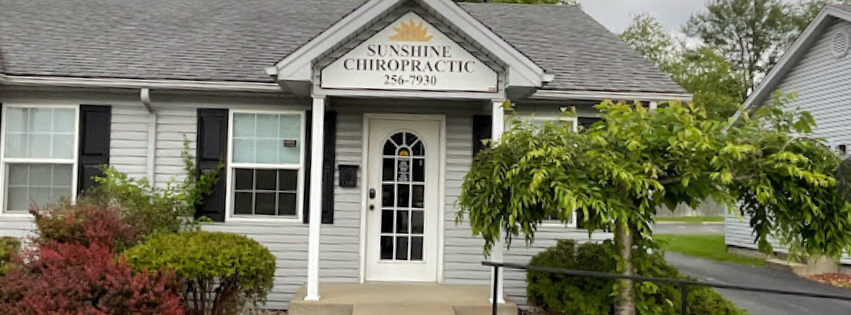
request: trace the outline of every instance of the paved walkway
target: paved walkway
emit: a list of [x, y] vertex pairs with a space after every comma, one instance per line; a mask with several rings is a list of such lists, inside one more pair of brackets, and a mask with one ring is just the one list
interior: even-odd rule
[[[794, 291], [815, 292], [826, 294], [837, 294], [851, 296], [851, 290], [838, 288], [807, 280], [791, 274], [760, 267], [752, 267], [723, 263], [697, 258], [675, 253], [668, 253], [665, 258], [669, 263], [677, 268], [683, 273], [704, 281], [708, 281], [739, 285], [771, 288]], [[832, 300], [767, 294], [728, 290], [718, 290], [722, 295], [753, 315], [818, 315], [851, 314], [851, 302]]]

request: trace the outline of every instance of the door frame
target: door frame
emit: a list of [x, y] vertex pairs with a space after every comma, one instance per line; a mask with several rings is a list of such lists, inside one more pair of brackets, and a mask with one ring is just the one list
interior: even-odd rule
[[369, 180], [369, 149], [370, 119], [376, 119], [406, 121], [412, 121], [425, 120], [436, 121], [440, 122], [439, 133], [439, 151], [438, 156], [440, 160], [439, 166], [438, 191], [438, 213], [437, 240], [438, 244], [436, 262], [437, 283], [442, 284], [444, 280], [444, 243], [445, 231], [444, 227], [445, 195], [446, 140], [446, 116], [441, 114], [424, 114], [368, 113], [363, 113], [363, 119], [361, 169], [361, 199], [359, 253], [359, 283], [366, 283], [367, 245], [368, 192]]

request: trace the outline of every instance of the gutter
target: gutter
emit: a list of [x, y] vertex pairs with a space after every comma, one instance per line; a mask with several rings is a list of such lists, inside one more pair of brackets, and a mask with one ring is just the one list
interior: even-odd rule
[[613, 92], [591, 91], [566, 91], [544, 90], [539, 90], [531, 95], [528, 99], [539, 100], [573, 100], [577, 99], [592, 100], [604, 100], [606, 99], [632, 101], [649, 101], [653, 102], [664, 101], [678, 101], [687, 102], [692, 100], [693, 95], [686, 93], [663, 93], [641, 92]]
[[142, 104], [147, 110], [149, 114], [148, 116], [147, 159], [147, 176], [152, 186], [155, 185], [156, 166], [156, 154], [157, 132], [157, 127], [158, 115], [150, 97], [150, 88], [142, 88], [140, 91], [140, 100]]
[[0, 84], [11, 86], [32, 86], [55, 87], [100, 88], [150, 89], [196, 91], [221, 91], [244, 92], [273, 93], [285, 93], [277, 83], [265, 83], [218, 81], [176, 80], [162, 80], [103, 78], [52, 77], [48, 76], [23, 76], [0, 74]]

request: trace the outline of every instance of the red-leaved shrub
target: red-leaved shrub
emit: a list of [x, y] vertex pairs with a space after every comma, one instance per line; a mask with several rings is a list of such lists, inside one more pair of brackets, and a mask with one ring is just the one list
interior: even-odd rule
[[[115, 259], [115, 255], [109, 247], [96, 242], [91, 242], [86, 246], [74, 243], [39, 244], [35, 249], [26, 251], [20, 258], [21, 267], [12, 269], [7, 276], [0, 278], [0, 314], [42, 314], [71, 315], [86, 314], [97, 315], [132, 314], [145, 315], [150, 314], [179, 315], [186, 314], [176, 289], [178, 287], [173, 273], [163, 273], [153, 276], [145, 272], [133, 274], [123, 258]], [[91, 236], [91, 232], [81, 234]]]
[[120, 252], [138, 242], [142, 236], [139, 229], [132, 226], [123, 219], [121, 211], [113, 208], [101, 208], [88, 205], [71, 205], [64, 202], [60, 202], [45, 210], [34, 209], [30, 211], [34, 216], [37, 229], [36, 237], [33, 238], [34, 243], [41, 245], [64, 244], [77, 244], [85, 246], [95, 243], [107, 246], [112, 252]]

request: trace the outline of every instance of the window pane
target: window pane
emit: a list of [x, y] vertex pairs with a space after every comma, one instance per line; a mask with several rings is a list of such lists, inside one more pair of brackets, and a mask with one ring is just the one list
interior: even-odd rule
[[27, 141], [27, 149], [24, 157], [33, 158], [51, 158], [51, 136], [46, 134], [34, 134], [30, 133], [32, 134], [28, 134]]
[[256, 159], [255, 163], [268, 164], [277, 164], [278, 156], [277, 156], [280, 149], [284, 144], [274, 139], [266, 139], [258, 138], [256, 141]]
[[52, 108], [30, 108], [30, 122], [31, 126], [30, 131], [33, 132], [44, 133], [48, 133], [51, 131], [52, 119]]
[[411, 228], [412, 230], [411, 234], [423, 234], [424, 228], [424, 212], [422, 211], [413, 211], [411, 212], [412, 218]]
[[277, 176], [277, 170], [255, 170], [256, 182], [256, 190], [269, 190], [274, 191], [276, 190]]
[[56, 108], [58, 109], [54, 109], [53, 116], [53, 133], [63, 133], [73, 135], [76, 129], [75, 118], [75, 110], [71, 109], [60, 109]]
[[262, 114], [257, 114], [256, 123], [257, 124], [255, 136], [259, 138], [269, 138], [273, 139], [277, 138], [278, 130], [278, 115]]
[[254, 137], [255, 133], [255, 114], [235, 113], [234, 116], [233, 137], [238, 138], [250, 138]]
[[255, 214], [260, 215], [276, 215], [276, 193], [256, 193], [255, 198]]
[[74, 136], [70, 134], [58, 134], [53, 136], [52, 143], [52, 154], [51, 158], [64, 159], [69, 159], [73, 158], [74, 154], [73, 149], [73, 142]]
[[[285, 114], [234, 114], [234, 121], [233, 132], [234, 136], [233, 161], [240, 163], [285, 164], [296, 164], [301, 162], [301, 138], [302, 132], [301, 115]], [[284, 146], [285, 140], [295, 141], [295, 146], [289, 147]]]
[[28, 108], [14, 107], [8, 107], [6, 113], [6, 130], [9, 132], [16, 132], [18, 133], [26, 131], [26, 120]]
[[49, 164], [34, 164], [29, 167], [29, 186], [34, 187], [51, 187], [52, 177], [52, 166]]
[[7, 195], [7, 211], [27, 211], [29, 207], [29, 198], [27, 194], [27, 188], [25, 187], [13, 188], [15, 187], [9, 187]]
[[73, 142], [76, 129], [75, 122], [75, 116], [76, 110], [72, 109], [52, 108], [13, 108], [7, 110], [8, 117], [6, 117], [6, 149], [5, 156], [23, 158], [45, 158], [70, 159], [74, 157]]
[[281, 191], [297, 191], [298, 179], [298, 171], [294, 170], [278, 170], [279, 175], [279, 179], [278, 190]]
[[25, 144], [26, 134], [18, 133], [13, 133], [9, 132], [6, 134], [5, 155], [7, 157], [24, 157], [26, 149]]
[[7, 200], [7, 210], [14, 211], [27, 211], [31, 203], [36, 203], [39, 207], [57, 201], [61, 196], [70, 197], [71, 193], [72, 180], [72, 165], [56, 164], [7, 164], [7, 175], [9, 179], [9, 184], [6, 192]]
[[237, 169], [234, 171], [235, 181], [235, 190], [253, 190], [253, 178], [254, 170], [250, 169]]
[[235, 192], [234, 209], [234, 214], [252, 214], [253, 210], [252, 204], [253, 202], [253, 194], [246, 192]]
[[234, 139], [233, 144], [233, 161], [240, 163], [253, 163], [255, 154], [254, 145], [254, 139]]
[[278, 216], [295, 216], [296, 214], [297, 195], [294, 193], [278, 193]]

